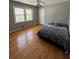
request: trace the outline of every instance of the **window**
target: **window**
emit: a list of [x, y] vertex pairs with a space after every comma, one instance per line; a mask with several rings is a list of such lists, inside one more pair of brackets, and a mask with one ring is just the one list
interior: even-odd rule
[[33, 20], [33, 11], [30, 9], [26, 9], [26, 20], [29, 21]]
[[20, 8], [15, 8], [15, 22], [17, 23], [24, 22], [25, 21], [24, 16], [24, 9]]
[[33, 10], [32, 9], [28, 9], [18, 8], [14, 8], [15, 16], [15, 23], [19, 23], [27, 21], [32, 21], [33, 19]]

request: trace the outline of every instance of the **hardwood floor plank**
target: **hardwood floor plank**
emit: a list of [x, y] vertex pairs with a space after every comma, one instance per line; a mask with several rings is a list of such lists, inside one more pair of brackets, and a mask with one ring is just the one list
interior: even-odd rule
[[31, 27], [27, 29], [28, 28], [15, 32], [10, 34], [9, 45], [9, 50], [10, 56], [9, 54], [10, 59], [69, 59], [69, 55], [64, 54], [64, 53], [61, 49], [56, 46], [45, 41], [39, 38], [36, 34], [38, 31], [42, 26], [43, 25], [37, 25], [32, 27]]

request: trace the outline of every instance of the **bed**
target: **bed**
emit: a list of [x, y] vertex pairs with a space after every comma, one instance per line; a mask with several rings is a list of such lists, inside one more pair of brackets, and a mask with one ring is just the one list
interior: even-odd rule
[[49, 41], [51, 41], [51, 42], [56, 44], [58, 46], [64, 49], [64, 52], [65, 50], [68, 54], [70, 51], [70, 42], [69, 31], [67, 27], [60, 26], [55, 24], [56, 25], [52, 24], [48, 24], [46, 25], [45, 25], [39, 30], [37, 34], [40, 38], [44, 38]]

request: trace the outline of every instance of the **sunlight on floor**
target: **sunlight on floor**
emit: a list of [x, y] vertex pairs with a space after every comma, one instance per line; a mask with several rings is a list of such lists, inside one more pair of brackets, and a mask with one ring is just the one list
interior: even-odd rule
[[18, 35], [17, 40], [18, 48], [23, 48], [24, 46], [27, 42], [28, 41], [29, 42], [33, 39], [33, 35], [32, 31], [27, 33], [26, 34]]

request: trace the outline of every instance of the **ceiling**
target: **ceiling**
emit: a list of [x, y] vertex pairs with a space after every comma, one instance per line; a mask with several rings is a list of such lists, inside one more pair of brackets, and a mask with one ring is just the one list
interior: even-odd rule
[[[45, 5], [53, 4], [62, 2], [66, 1], [70, 1], [68, 0], [40, 0], [47, 3], [45, 4], [40, 4], [44, 6]], [[35, 0], [14, 0], [12, 1], [16, 1], [28, 4], [32, 5], [36, 5], [38, 3], [34, 3], [31, 1], [37, 1]]]

